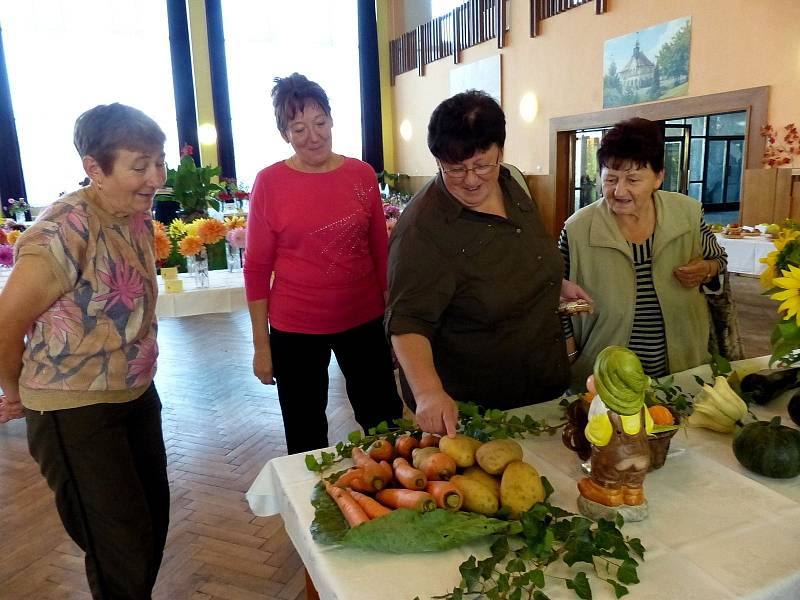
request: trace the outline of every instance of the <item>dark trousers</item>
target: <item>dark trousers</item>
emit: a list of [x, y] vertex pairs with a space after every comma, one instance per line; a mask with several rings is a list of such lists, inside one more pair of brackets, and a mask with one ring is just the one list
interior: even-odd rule
[[57, 509], [66, 531], [85, 553], [85, 566], [93, 598], [105, 600], [149, 600], [160, 567], [168, 529], [170, 497], [166, 469], [166, 457], [161, 424], [161, 403], [155, 387], [151, 385], [143, 395], [131, 402], [116, 404], [99, 404], [74, 409], [45, 412], [26, 410], [27, 432], [30, 452], [55, 495]]
[[402, 405], [396, 389], [390, 350], [384, 332], [381, 318], [336, 334], [308, 334], [284, 332], [271, 327], [270, 338], [274, 371], [283, 418], [288, 450], [290, 454], [307, 451], [328, 446], [326, 409], [328, 396], [328, 369], [332, 350], [345, 378], [347, 393], [357, 421], [365, 431], [383, 421], [389, 422], [402, 416]]

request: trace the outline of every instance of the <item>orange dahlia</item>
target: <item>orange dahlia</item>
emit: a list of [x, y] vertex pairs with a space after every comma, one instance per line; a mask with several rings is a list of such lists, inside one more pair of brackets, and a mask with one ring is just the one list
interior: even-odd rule
[[159, 261], [165, 260], [170, 254], [172, 249], [170, 240], [168, 238], [163, 225], [160, 230], [157, 227], [154, 232], [154, 243], [156, 260]]
[[178, 248], [181, 255], [188, 257], [199, 254], [203, 247], [203, 243], [199, 237], [188, 235], [179, 242], [179, 246]]
[[210, 219], [202, 219], [198, 227], [198, 237], [203, 244], [213, 244], [224, 238], [227, 232], [227, 229], [221, 221]]

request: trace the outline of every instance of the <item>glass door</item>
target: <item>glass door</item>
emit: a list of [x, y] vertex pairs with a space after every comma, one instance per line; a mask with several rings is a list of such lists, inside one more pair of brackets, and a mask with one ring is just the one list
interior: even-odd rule
[[664, 164], [665, 176], [661, 189], [686, 194], [688, 190], [688, 162], [689, 156], [688, 149], [690, 141], [691, 127], [686, 125], [668, 125], [665, 129], [665, 143]]

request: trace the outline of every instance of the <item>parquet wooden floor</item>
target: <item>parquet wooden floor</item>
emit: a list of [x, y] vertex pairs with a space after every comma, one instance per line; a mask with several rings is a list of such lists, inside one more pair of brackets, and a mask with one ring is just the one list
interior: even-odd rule
[[[265, 461], [285, 453], [280, 412], [275, 388], [263, 386], [251, 375], [250, 327], [246, 312], [161, 320], [159, 336], [161, 354], [156, 382], [164, 404], [163, 421], [168, 454], [172, 501], [172, 518], [165, 556], [154, 595], [156, 600], [300, 600], [305, 597], [304, 568], [285, 532], [280, 517], [260, 518], [251, 514], [243, 496]], [[0, 426], [0, 596], [1, 600], [89, 599], [81, 552], [67, 537], [55, 511], [52, 495], [27, 451], [24, 420]], [[738, 300], [747, 356], [767, 354], [769, 334], [775, 317], [775, 304], [761, 296], [756, 279], [734, 277], [733, 285]], [[330, 441], [343, 440], [356, 426], [348, 405], [340, 372], [334, 361], [331, 366]]]

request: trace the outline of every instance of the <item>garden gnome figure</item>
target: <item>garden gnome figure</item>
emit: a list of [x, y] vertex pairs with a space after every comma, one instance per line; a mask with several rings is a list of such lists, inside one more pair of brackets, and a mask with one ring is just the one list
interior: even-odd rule
[[591, 474], [577, 483], [579, 491], [578, 507], [581, 513], [591, 518], [613, 519], [618, 512], [628, 521], [643, 520], [647, 515], [647, 504], [644, 494], [643, 483], [650, 464], [650, 451], [647, 437], [653, 428], [653, 422], [643, 400], [651, 379], [644, 374], [639, 358], [631, 351], [620, 346], [611, 346], [604, 349], [596, 359], [592, 375], [587, 379], [587, 388], [595, 395], [589, 410], [586, 438], [591, 442]]

